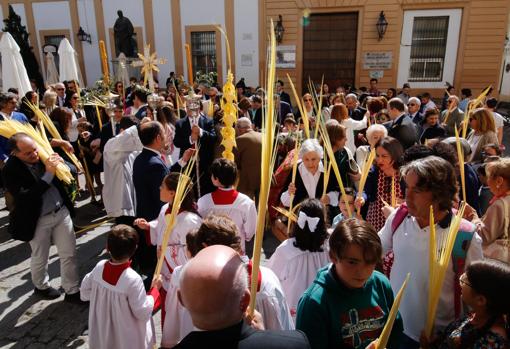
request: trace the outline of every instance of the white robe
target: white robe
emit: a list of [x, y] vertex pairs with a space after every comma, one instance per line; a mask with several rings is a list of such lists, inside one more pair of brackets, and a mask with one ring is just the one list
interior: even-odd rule
[[106, 259], [99, 262], [93, 270], [84, 277], [80, 289], [82, 300], [90, 300], [88, 327], [89, 331], [89, 347], [97, 349], [126, 348], [152, 348], [155, 343], [155, 329], [152, 320], [152, 313], [155, 299], [146, 293], [142, 279], [133, 269], [129, 268], [124, 270], [115, 286], [104, 281], [102, 275]]
[[[261, 277], [261, 285], [256, 300], [256, 309], [261, 313], [266, 330], [293, 330], [294, 326], [287, 303], [281, 285], [277, 278], [271, 270], [262, 266], [260, 267]], [[166, 298], [165, 304], [166, 316], [162, 334], [161, 346], [166, 347], [173, 347], [187, 335], [195, 329], [188, 311], [182, 306], [178, 300], [177, 293], [182, 265], [175, 269]]]
[[103, 153], [104, 175], [104, 183], [102, 195], [106, 211], [109, 217], [129, 216], [134, 217], [136, 210], [136, 202], [134, 186], [132, 177], [134, 160], [143, 148], [138, 136], [138, 132], [136, 126], [132, 126], [106, 143]]
[[[189, 232], [199, 228], [201, 224], [201, 218], [196, 214], [191, 212], [183, 211], [177, 215], [175, 224], [170, 236], [165, 254], [165, 262], [163, 265], [161, 273], [164, 279], [163, 286], [165, 290], [168, 290], [171, 274], [176, 267], [183, 264], [187, 261], [186, 252], [186, 236]], [[167, 222], [169, 215], [165, 215], [169, 205], [167, 202], [161, 209], [157, 218], [149, 223], [150, 227], [150, 235], [151, 243], [161, 247], [163, 240], [163, 236], [167, 226]]]
[[276, 274], [280, 281], [292, 315], [293, 319], [295, 319], [298, 303], [300, 298], [304, 292], [314, 281], [318, 270], [326, 265], [330, 262], [327, 243], [323, 244], [323, 252], [315, 252], [303, 251], [294, 246], [295, 238], [290, 238], [281, 243], [277, 248], [266, 265], [269, 268]]
[[[245, 242], [250, 241], [255, 234], [257, 217], [257, 212], [254, 201], [246, 195], [242, 193], [238, 193], [237, 197], [231, 204], [219, 205], [215, 204], [212, 197], [212, 194], [207, 194], [201, 197], [198, 201], [198, 211], [201, 216], [205, 217], [210, 213], [226, 215], [234, 221], [238, 227], [241, 240], [241, 247], [243, 252], [245, 252]], [[234, 190], [218, 188], [218, 190], [227, 191]]]

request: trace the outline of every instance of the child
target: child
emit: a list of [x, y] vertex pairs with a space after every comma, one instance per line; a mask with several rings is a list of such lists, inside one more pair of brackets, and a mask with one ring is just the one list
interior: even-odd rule
[[[256, 300], [256, 310], [261, 313], [265, 328], [269, 330], [290, 330], [294, 327], [283, 291], [278, 279], [270, 269], [261, 266], [259, 273], [259, 287]], [[210, 215], [203, 220], [202, 224], [198, 230], [187, 234], [186, 241], [190, 259], [205, 247], [215, 245], [227, 245], [242, 254], [237, 226], [230, 218], [220, 215]], [[165, 323], [162, 335], [162, 347], [171, 347], [176, 344], [190, 332], [195, 330], [189, 313], [180, 303], [177, 296], [177, 291], [179, 287], [179, 276], [183, 266], [179, 266], [174, 272], [165, 306], [169, 318]], [[251, 276], [251, 262], [247, 261], [248, 272]]]
[[[326, 348], [366, 348], [369, 344], [380, 336], [390, 310], [393, 304], [394, 298], [390, 283], [384, 275], [374, 270], [377, 263], [381, 261], [382, 249], [380, 239], [372, 226], [363, 220], [349, 219], [339, 223], [329, 238], [329, 254], [332, 264], [321, 269], [312, 285], [305, 291], [298, 305], [296, 328], [305, 332], [313, 349]], [[399, 340], [403, 327], [402, 318], [398, 315], [394, 324], [387, 348], [398, 348]]]
[[234, 188], [238, 173], [235, 162], [223, 158], [215, 159], [211, 166], [211, 177], [213, 185], [218, 189], [212, 193], [205, 195], [198, 200], [198, 211], [203, 218], [212, 213], [225, 215], [231, 218], [236, 224], [239, 230], [241, 241], [241, 248], [245, 254], [245, 242], [251, 240], [255, 233], [257, 216], [257, 213], [254, 201], [250, 199], [247, 195], [240, 193]]
[[[344, 201], [343, 197], [339, 197], [339, 206], [341, 213], [334, 217], [332, 223], [332, 230], [337, 226], [337, 224], [346, 219], [351, 218], [356, 218], [357, 203], [356, 202], [356, 194], [353, 188], [347, 187], [345, 189], [346, 197]], [[350, 218], [345, 201], [347, 200], [350, 210], [351, 214]], [[366, 196], [364, 199], [366, 200]]]
[[130, 259], [133, 255], [138, 245], [138, 235], [134, 229], [126, 225], [116, 225], [108, 234], [106, 247], [111, 256], [110, 260], [101, 260], [92, 271], [85, 276], [80, 287], [82, 301], [90, 301], [89, 319], [88, 323], [89, 333], [89, 347], [103, 349], [116, 348], [152, 348], [155, 342], [155, 333], [152, 318], [152, 313], [160, 301], [159, 292], [162, 283], [160, 277], [154, 280], [147, 296], [142, 279], [130, 266]]
[[422, 335], [421, 342], [422, 348], [433, 347], [443, 349], [468, 348], [485, 348], [498, 349], [508, 348], [510, 334], [509, 330], [510, 298], [510, 266], [500, 262], [491, 260], [475, 261], [467, 267], [465, 272], [459, 279], [462, 295], [462, 300], [474, 311], [471, 315], [452, 322], [446, 329], [442, 336], [430, 346], [426, 338]]
[[271, 269], [276, 275], [281, 283], [290, 308], [294, 320], [299, 299], [308, 286], [313, 282], [318, 270], [327, 265], [329, 261], [328, 257], [327, 240], [328, 236], [325, 219], [324, 206], [316, 199], [307, 199], [301, 203], [299, 211], [297, 224], [294, 225], [293, 237], [284, 241], [278, 246], [268, 262], [267, 267]]
[[[172, 232], [169, 239], [161, 274], [163, 278], [163, 290], [161, 290], [162, 303], [164, 304], [167, 291], [173, 271], [178, 266], [184, 264], [187, 260], [185, 248], [186, 244], [186, 233], [199, 228], [202, 220], [198, 215], [196, 210], [196, 206], [193, 199], [193, 194], [190, 190], [181, 204], [180, 211], [176, 217], [176, 221]], [[171, 208], [180, 176], [180, 173], [172, 172], [165, 177], [160, 187], [160, 200], [166, 203], [161, 209], [157, 219], [149, 222], [142, 218], [139, 218], [134, 221], [134, 225], [151, 232], [145, 236], [150, 236], [151, 244], [157, 246], [158, 258], [161, 252], [161, 247], [165, 230], [167, 226], [167, 217], [171, 212]], [[163, 326], [166, 314], [163, 308], [162, 315], [162, 320]]]

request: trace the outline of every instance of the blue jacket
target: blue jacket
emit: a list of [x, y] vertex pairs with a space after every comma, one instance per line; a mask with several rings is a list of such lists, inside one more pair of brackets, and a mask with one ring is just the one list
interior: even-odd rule
[[[8, 158], [10, 154], [11, 150], [8, 145], [8, 139], [4, 137], [0, 136], [0, 160], [5, 162]], [[27, 118], [23, 113], [17, 112], [13, 112], [11, 119], [14, 120], [24, 123], [28, 123], [28, 119]], [[4, 121], [4, 117], [0, 114], [0, 121]]]

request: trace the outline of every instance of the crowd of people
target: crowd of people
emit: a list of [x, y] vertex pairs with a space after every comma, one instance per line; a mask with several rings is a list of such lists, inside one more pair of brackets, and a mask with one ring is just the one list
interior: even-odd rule
[[[388, 343], [387, 348], [510, 348], [510, 271], [508, 251], [510, 188], [510, 160], [504, 156], [503, 135], [504, 117], [496, 112], [497, 100], [488, 94], [478, 106], [468, 88], [459, 98], [451, 85], [438, 105], [428, 92], [415, 97], [409, 84], [382, 92], [373, 78], [367, 88], [318, 86], [301, 97], [302, 108], [298, 108], [279, 79], [272, 97], [261, 88], [248, 88], [243, 78], [236, 84], [237, 106], [235, 161], [222, 158], [223, 111], [221, 87], [196, 84], [185, 91], [184, 84], [171, 73], [157, 103], [148, 104], [148, 91], [133, 78], [129, 87], [117, 81], [110, 90], [115, 96], [112, 112], [84, 103], [88, 95], [74, 80], [55, 84], [42, 93], [31, 91], [20, 97], [15, 90], [0, 94], [0, 119], [29, 124], [47, 137], [55, 152], [42, 162], [36, 141], [27, 133], [17, 133], [9, 139], [0, 137], [0, 166], [9, 216], [9, 231], [15, 239], [29, 242], [31, 249], [30, 276], [38, 297], [57, 299], [62, 293], [50, 284], [47, 259], [52, 242], [58, 248], [65, 301], [89, 305], [89, 344], [91, 348], [151, 348], [157, 343], [152, 314], [161, 310], [162, 348], [340, 348], [375, 348], [398, 292], [409, 272], [410, 276]], [[252, 275], [252, 265], [246, 245], [256, 234], [260, 184], [264, 109], [268, 98], [274, 98], [277, 123], [276, 160], [267, 206], [267, 229], [281, 242], [257, 276]], [[78, 273], [73, 219], [75, 198], [86, 194], [117, 223], [107, 235], [108, 260], [101, 260], [81, 281]], [[462, 201], [467, 204], [442, 286], [432, 336], [425, 332], [429, 295], [430, 212], [434, 212], [436, 240], [443, 241]], [[168, 218], [187, 164], [192, 164], [190, 190], [186, 191], [170, 231]], [[28, 102], [39, 107], [53, 122], [61, 137], [51, 137]], [[61, 182], [55, 174], [59, 163], [66, 163], [75, 179], [74, 186]], [[258, 281], [255, 309], [249, 309], [251, 295], [249, 284], [254, 276]], [[68, 155], [73, 152], [82, 162], [86, 183], [80, 183], [80, 170]], [[368, 170], [364, 187], [359, 187], [366, 163], [375, 151], [375, 160]], [[154, 274], [159, 257], [163, 260], [161, 273]], [[332, 161], [338, 166], [339, 178], [330, 170]], [[325, 155], [330, 144], [335, 159]], [[323, 122], [325, 132], [315, 133]], [[456, 129], [462, 134], [457, 142]]]

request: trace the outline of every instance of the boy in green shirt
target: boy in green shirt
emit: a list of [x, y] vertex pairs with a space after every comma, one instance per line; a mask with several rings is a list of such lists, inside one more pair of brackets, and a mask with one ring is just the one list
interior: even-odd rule
[[[320, 269], [313, 284], [305, 291], [298, 305], [296, 324], [296, 329], [301, 330], [306, 334], [313, 349], [334, 348], [365, 348], [372, 342], [378, 338], [385, 324], [394, 300], [393, 292], [388, 279], [381, 273], [375, 270], [375, 266], [381, 260], [382, 248], [380, 240], [374, 228], [364, 221], [351, 219], [339, 222], [329, 240], [331, 265]], [[396, 318], [387, 348], [398, 348], [403, 328], [402, 320], [399, 313]]]

